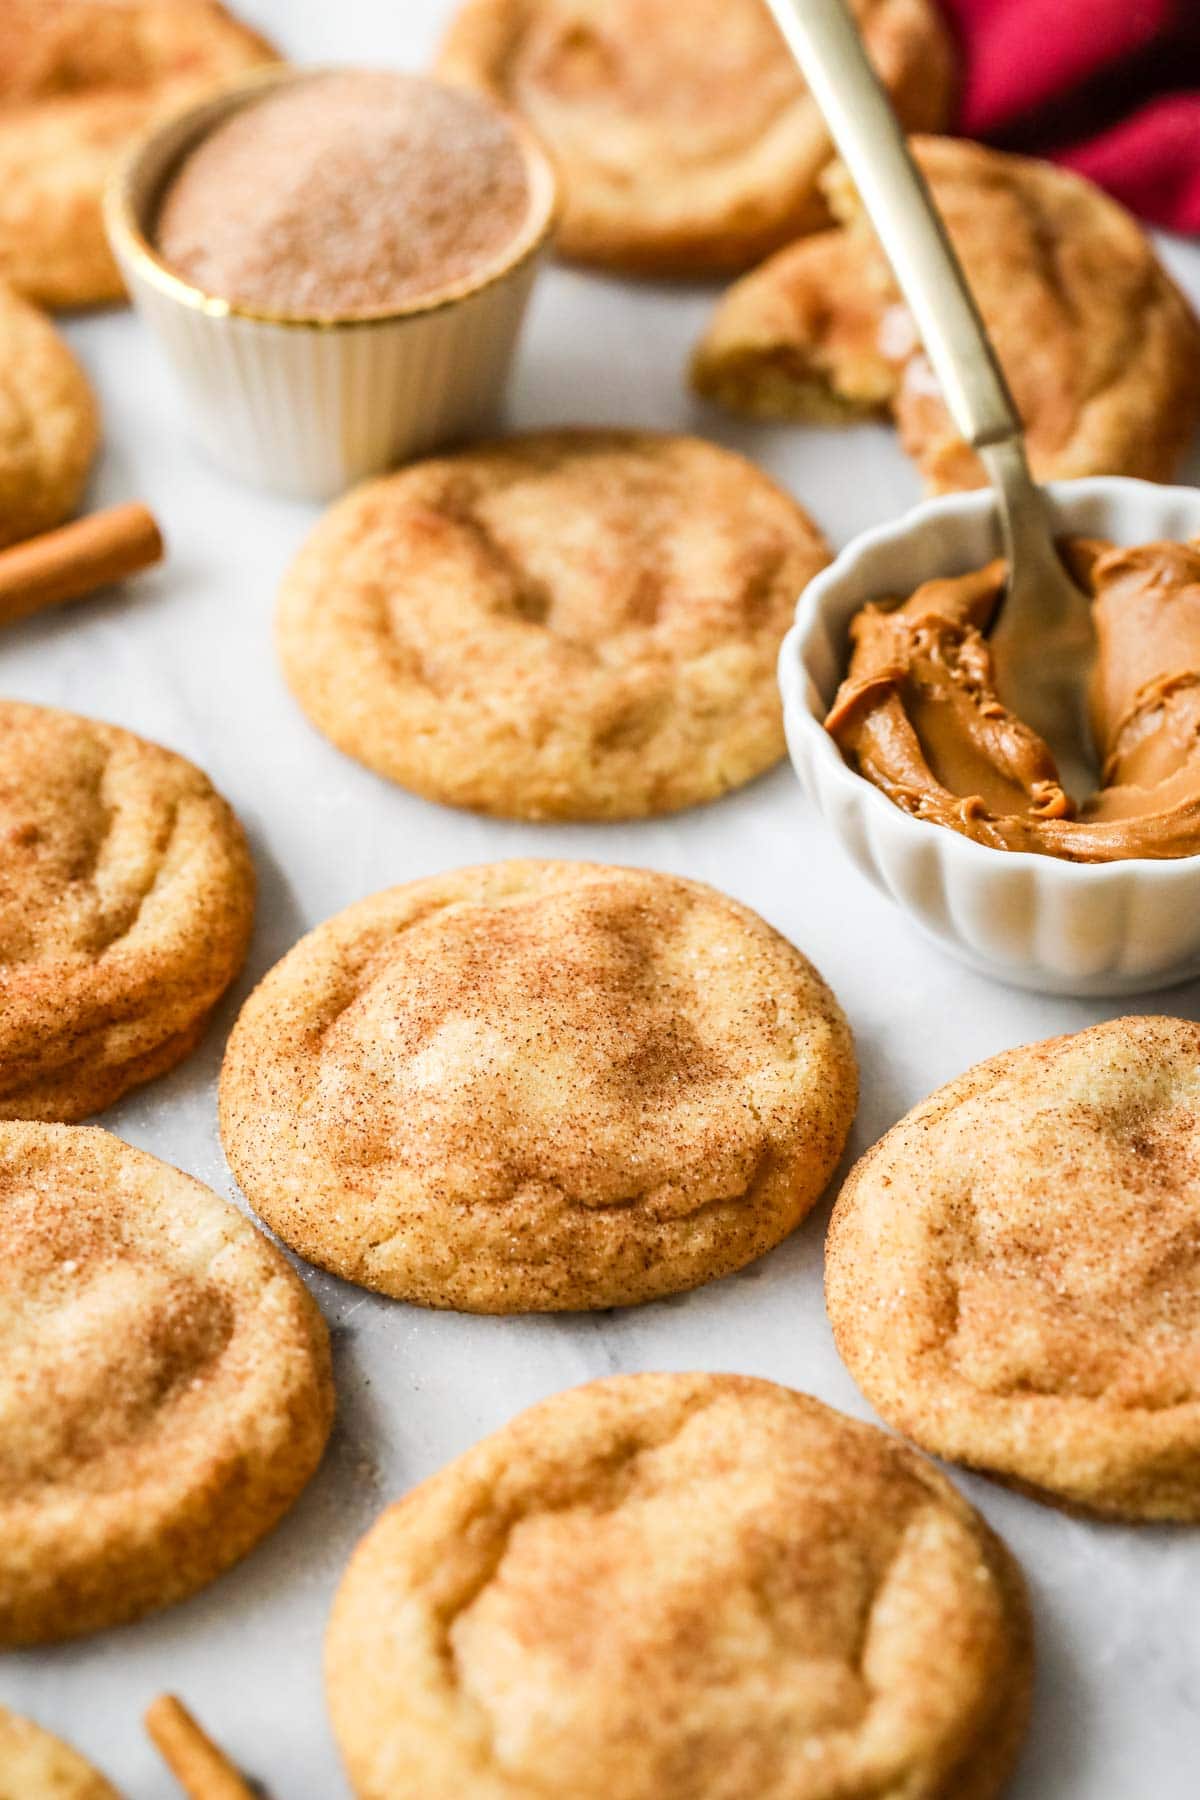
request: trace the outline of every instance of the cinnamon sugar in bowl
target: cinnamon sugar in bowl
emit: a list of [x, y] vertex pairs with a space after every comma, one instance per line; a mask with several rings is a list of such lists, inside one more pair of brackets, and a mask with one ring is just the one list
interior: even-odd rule
[[138, 146], [114, 179], [105, 205], [109, 235], [138, 309], [162, 341], [209, 451], [241, 479], [305, 497], [324, 500], [365, 475], [488, 427], [499, 401], [534, 277], [554, 224], [558, 189], [552, 166], [525, 126], [485, 101], [422, 77], [388, 71], [268, 70], [178, 114]]

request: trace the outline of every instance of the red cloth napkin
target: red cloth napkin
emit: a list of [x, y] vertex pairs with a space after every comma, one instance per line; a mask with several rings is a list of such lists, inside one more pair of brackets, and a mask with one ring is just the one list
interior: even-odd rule
[[959, 37], [964, 73], [959, 130], [1003, 148], [1051, 157], [1095, 180], [1147, 221], [1183, 232], [1200, 233], [1200, 0], [942, 0]]

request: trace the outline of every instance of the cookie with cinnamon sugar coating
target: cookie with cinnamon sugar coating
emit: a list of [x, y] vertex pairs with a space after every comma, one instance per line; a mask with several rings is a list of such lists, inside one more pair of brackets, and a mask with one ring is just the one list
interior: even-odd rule
[[[472, 85], [523, 116], [546, 141], [564, 177], [564, 211], [557, 244], [569, 258], [637, 272], [689, 276], [742, 270], [797, 235], [829, 222], [817, 179], [833, 152], [821, 115], [762, 0], [463, 0], [436, 65], [442, 77]], [[950, 37], [933, 0], [851, 0], [866, 46], [907, 129], [939, 130], [948, 122], [955, 81]]]
[[328, 1337], [318, 1310], [288, 1262], [233, 1206], [190, 1177], [98, 1128], [8, 1122], [0, 1131], [0, 1646], [58, 1641], [130, 1620], [196, 1592], [251, 1549], [290, 1507], [318, 1464], [334, 1408]]
[[89, 381], [69, 348], [49, 320], [0, 280], [0, 548], [59, 525], [77, 509], [99, 441], [98, 407]]
[[743, 1266], [784, 1238], [818, 1199], [841, 1152], [856, 1104], [856, 1068], [849, 1030], [834, 997], [804, 957], [748, 909], [703, 884], [649, 871], [560, 862], [515, 861], [455, 871], [386, 891], [349, 908], [304, 937], [255, 989], [230, 1037], [220, 1083], [221, 1137], [248, 1200], [277, 1234], [311, 1261], [372, 1289], [427, 1305], [498, 1314], [634, 1304], [695, 1286]]
[[[1022, 416], [1034, 474], [1044, 481], [1110, 473], [1170, 480], [1200, 424], [1200, 323], [1138, 222], [1101, 189], [1065, 168], [954, 139], [924, 137], [913, 147], [951, 236]], [[822, 181], [840, 226], [785, 248], [731, 288], [720, 302], [693, 357], [692, 379], [699, 392], [752, 416], [823, 422], [889, 412], [931, 492], [981, 486], [984, 468], [954, 429], [912, 322], [844, 167], [833, 165]]]
[[119, 1800], [119, 1796], [105, 1778], [68, 1745], [30, 1721], [0, 1706], [0, 1800]]
[[775, 665], [800, 592], [830, 556], [823, 537], [795, 501], [746, 459], [696, 438], [647, 432], [579, 429], [529, 433], [419, 462], [356, 490], [332, 506], [294, 560], [280, 593], [276, 638], [288, 683], [311, 719], [335, 744], [376, 771], [431, 799], [508, 817], [571, 819], [627, 818], [667, 812], [711, 799], [755, 777], [781, 757], [785, 747]]
[[123, 151], [155, 120], [223, 82], [276, 58], [270, 45], [215, 0], [5, 0], [0, 13], [0, 276], [31, 298], [54, 309], [91, 305], [124, 297], [124, 287], [106, 237], [102, 217], [102, 191]]
[[719, 1374], [637, 1374], [595, 1382], [543, 1401], [491, 1435], [385, 1512], [357, 1549], [336, 1597], [326, 1643], [326, 1684], [334, 1729], [358, 1800], [417, 1793], [427, 1800], [538, 1800], [549, 1794], [601, 1800], [994, 1800], [1010, 1774], [1028, 1714], [1032, 1651], [1025, 1587], [1014, 1559], [941, 1472], [898, 1440], [772, 1382]]
[[1200, 1227], [1200, 1024], [1166, 1017], [1130, 1017], [1003, 1053], [969, 1070], [913, 1109], [855, 1167], [836, 1203], [826, 1249], [826, 1295], [836, 1343], [852, 1375], [883, 1417], [931, 1453], [978, 1468], [1055, 1503], [1115, 1518], [1200, 1520], [1200, 1282], [1195, 1251]]
[[254, 875], [245, 837], [232, 811], [201, 771], [182, 757], [119, 728], [50, 708], [0, 700], [0, 1117], [74, 1121], [110, 1105], [127, 1090], [174, 1066], [195, 1046], [216, 1003], [241, 966], [253, 924]]

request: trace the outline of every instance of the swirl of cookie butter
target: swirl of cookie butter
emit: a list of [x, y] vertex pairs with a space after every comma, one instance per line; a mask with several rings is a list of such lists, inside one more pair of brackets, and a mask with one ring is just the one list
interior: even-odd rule
[[1062, 788], [1049, 746], [1000, 702], [986, 633], [1002, 600], [1006, 568], [1001, 560], [961, 577], [929, 581], [900, 606], [869, 604], [853, 619], [851, 665], [824, 723], [852, 765], [910, 815], [954, 829], [993, 848], [1047, 853], [1066, 860], [1100, 862], [1138, 857], [1175, 858], [1200, 852], [1200, 544], [1158, 543], [1126, 549], [1079, 539], [1066, 547], [1076, 575], [1090, 591], [1098, 654], [1089, 696], [1093, 738], [1100, 763], [1101, 784], [1079, 809]]

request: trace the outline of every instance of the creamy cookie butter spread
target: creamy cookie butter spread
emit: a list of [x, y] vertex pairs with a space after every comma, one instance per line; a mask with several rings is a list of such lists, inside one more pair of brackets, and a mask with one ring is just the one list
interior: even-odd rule
[[1074, 861], [1100, 862], [1136, 857], [1175, 858], [1200, 852], [1200, 539], [1190, 544], [1156, 543], [1127, 549], [1094, 540], [1076, 540], [1064, 547], [1076, 578], [1090, 591], [1098, 651], [1088, 700], [1100, 778], [1095, 792], [1079, 808], [1063, 789], [1051, 750], [998, 696], [987, 634], [1003, 599], [1006, 566], [999, 560], [974, 573], [926, 582], [906, 602], [868, 604], [853, 619], [851, 664], [825, 723], [849, 761], [903, 810], [997, 848], [1045, 853]]

